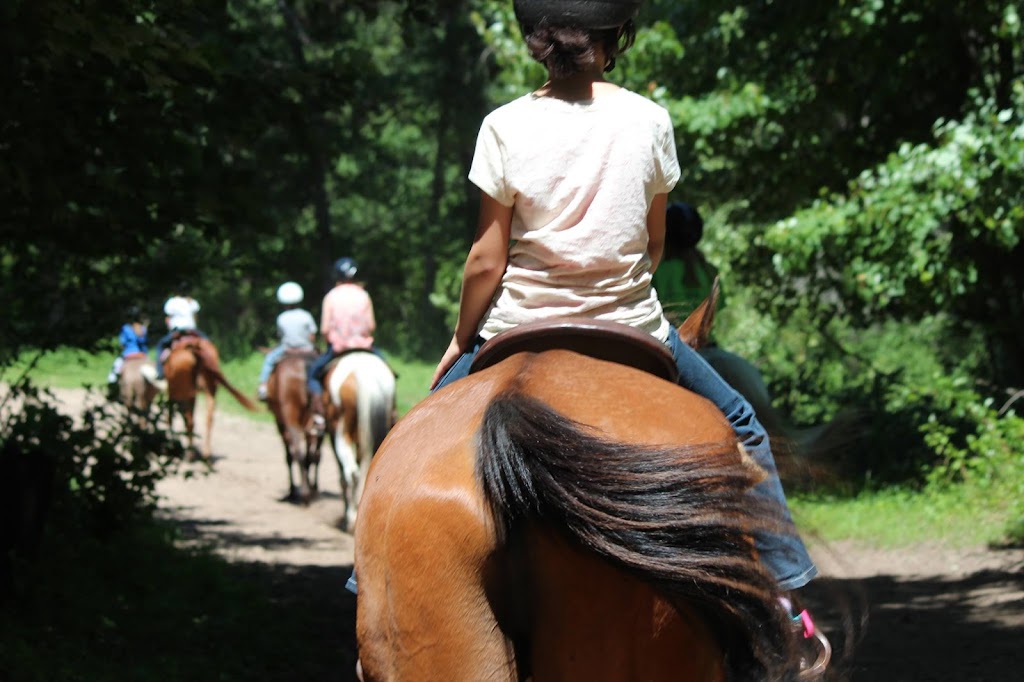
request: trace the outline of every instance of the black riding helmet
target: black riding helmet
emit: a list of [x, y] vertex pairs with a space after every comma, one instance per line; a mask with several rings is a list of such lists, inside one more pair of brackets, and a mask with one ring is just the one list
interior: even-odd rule
[[703, 220], [699, 212], [688, 203], [679, 201], [669, 205], [666, 212], [666, 244], [670, 251], [675, 252], [694, 248], [701, 240], [703, 233]]
[[342, 257], [335, 261], [333, 267], [333, 271], [336, 279], [349, 281], [354, 279], [358, 271], [358, 267], [356, 261], [349, 257]]
[[618, 28], [634, 17], [638, 10], [642, 0], [514, 0], [514, 8], [517, 19], [522, 26], [535, 26], [544, 22], [561, 26], [572, 26], [589, 29], [605, 29]]

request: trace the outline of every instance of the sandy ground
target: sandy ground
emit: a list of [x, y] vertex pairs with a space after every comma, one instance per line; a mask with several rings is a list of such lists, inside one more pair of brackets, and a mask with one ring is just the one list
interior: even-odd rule
[[[978, 547], [957, 550], [934, 544], [883, 550], [852, 543], [812, 543], [812, 553], [823, 575], [805, 590], [818, 621], [831, 636], [838, 652], [836, 669], [846, 679], [865, 681], [994, 681], [1020, 679], [1024, 651], [1024, 550]], [[339, 607], [351, 613], [352, 601], [341, 588], [352, 562], [353, 537], [337, 529], [341, 514], [337, 464], [325, 443], [320, 481], [322, 497], [307, 509], [280, 501], [288, 489], [282, 446], [273, 425], [219, 412], [214, 427], [212, 472], [196, 465], [160, 484], [162, 514], [182, 524], [185, 537], [209, 543], [231, 561], [263, 565], [281, 573], [275, 584], [287, 600], [289, 590], [309, 591], [311, 574], [337, 598]], [[82, 403], [81, 391], [58, 391], [58, 396], [72, 408]], [[346, 631], [334, 633], [354, 647], [350, 617], [344, 618]]]

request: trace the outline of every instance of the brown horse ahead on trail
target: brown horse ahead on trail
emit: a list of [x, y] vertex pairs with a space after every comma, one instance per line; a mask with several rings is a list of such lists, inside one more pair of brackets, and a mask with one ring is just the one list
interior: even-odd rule
[[[180, 408], [185, 421], [189, 454], [194, 452], [194, 409], [198, 391], [203, 391], [206, 398], [206, 429], [203, 442], [202, 457], [207, 460], [211, 459], [212, 428], [215, 408], [215, 396], [218, 384], [222, 384], [247, 410], [255, 411], [256, 407], [251, 400], [229, 383], [220, 368], [218, 351], [211, 341], [193, 334], [183, 334], [172, 342], [170, 353], [164, 362], [165, 375], [168, 385], [168, 398]], [[173, 408], [168, 415], [169, 425], [173, 428]]]
[[[288, 500], [308, 504], [318, 491], [318, 474], [323, 433], [313, 428], [312, 421], [313, 414], [307, 387], [307, 365], [313, 356], [311, 352], [299, 349], [287, 351], [275, 367], [268, 382], [267, 404], [275, 418], [278, 430], [284, 443], [289, 484]], [[298, 471], [298, 487], [293, 476], [293, 463]]]
[[118, 381], [118, 391], [120, 402], [131, 410], [141, 414], [148, 413], [154, 399], [158, 393], [158, 389], [146, 379], [141, 369], [149, 364], [149, 360], [145, 353], [137, 353], [125, 357]]
[[[763, 475], [738, 447], [727, 421], [709, 402], [651, 373], [606, 359], [608, 354], [564, 350], [541, 334], [532, 347], [522, 345], [422, 401], [396, 425], [376, 455], [361, 502], [357, 526], [355, 563], [359, 580], [357, 635], [365, 681], [458, 681], [577, 680], [591, 682], [635, 680], [703, 681], [796, 679], [800, 664], [795, 635], [778, 603], [774, 580], [760, 567], [749, 536], [754, 528], [777, 527], [778, 514], [746, 493]], [[693, 315], [703, 320], [707, 303]]]

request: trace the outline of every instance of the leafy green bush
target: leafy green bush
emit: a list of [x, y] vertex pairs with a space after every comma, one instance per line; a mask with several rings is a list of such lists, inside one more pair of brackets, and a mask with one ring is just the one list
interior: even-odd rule
[[146, 417], [131, 414], [120, 405], [103, 401], [92, 402], [76, 420], [62, 413], [54, 403], [54, 396], [23, 379], [8, 390], [0, 406], [0, 542], [0, 581], [9, 582], [12, 563], [20, 557], [31, 556], [41, 540], [45, 529], [62, 535], [70, 541], [84, 537], [103, 537], [148, 517], [156, 504], [155, 484], [184, 453], [180, 443]]

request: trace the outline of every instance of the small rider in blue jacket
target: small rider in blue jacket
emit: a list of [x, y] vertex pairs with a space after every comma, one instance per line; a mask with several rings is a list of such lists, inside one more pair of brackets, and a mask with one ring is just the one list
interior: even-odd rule
[[134, 305], [129, 311], [130, 322], [123, 325], [119, 335], [119, 343], [121, 347], [121, 352], [115, 359], [107, 378], [108, 383], [113, 384], [118, 382], [124, 364], [125, 358], [139, 354], [146, 354], [148, 350], [148, 329], [139, 308]]

